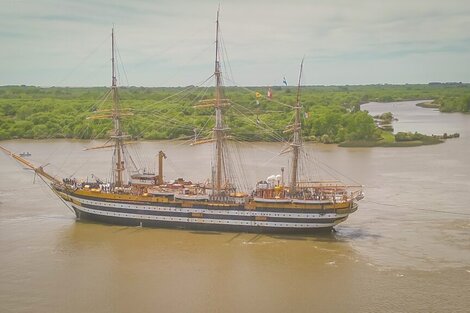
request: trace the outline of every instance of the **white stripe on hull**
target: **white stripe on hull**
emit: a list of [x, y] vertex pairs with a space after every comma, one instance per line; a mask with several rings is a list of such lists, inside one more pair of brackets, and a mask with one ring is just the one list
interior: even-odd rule
[[339, 219], [331, 223], [307, 223], [285, 222], [275, 222], [253, 221], [222, 219], [189, 218], [185, 217], [180, 217], [164, 216], [117, 212], [100, 210], [87, 208], [74, 204], [72, 205], [79, 210], [90, 214], [113, 217], [124, 218], [128, 218], [142, 220], [150, 220], [166, 222], [181, 222], [185, 223], [208, 224], [228, 225], [247, 226], [267, 227], [288, 228], [325, 228], [332, 227], [343, 221], [345, 219]]
[[141, 205], [124, 203], [105, 202], [86, 199], [71, 196], [69, 197], [82, 204], [112, 208], [118, 208], [136, 210], [143, 210], [159, 212], [190, 213], [212, 214], [216, 215], [243, 216], [255, 217], [258, 216], [282, 218], [291, 218], [314, 219], [327, 219], [347, 217], [350, 213], [344, 213], [340, 214], [334, 213], [293, 213], [271, 212], [250, 211], [230, 210], [205, 209], [193, 208], [187, 208], [164, 206]]

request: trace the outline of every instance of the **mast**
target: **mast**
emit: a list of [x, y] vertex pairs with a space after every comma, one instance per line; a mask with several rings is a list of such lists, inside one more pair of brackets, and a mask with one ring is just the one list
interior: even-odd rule
[[118, 96], [117, 84], [115, 64], [115, 49], [114, 32], [114, 28], [112, 28], [112, 93], [113, 99], [112, 118], [114, 127], [113, 134], [114, 135], [110, 137], [115, 141], [114, 149], [114, 153], [116, 162], [113, 167], [115, 187], [122, 187], [123, 183], [123, 173], [124, 169], [123, 152], [122, 148], [123, 144], [123, 138], [120, 123], [121, 117], [121, 113]]
[[212, 139], [208, 140], [195, 141], [193, 144], [200, 144], [213, 141], [214, 145], [213, 153], [214, 152], [213, 160], [214, 162], [211, 166], [212, 171], [211, 175], [212, 195], [222, 195], [226, 187], [226, 163], [224, 154], [225, 142], [227, 138], [226, 132], [230, 129], [224, 125], [223, 116], [223, 108], [231, 105], [228, 99], [224, 99], [222, 88], [222, 77], [220, 61], [219, 16], [220, 6], [217, 11], [216, 28], [215, 53], [215, 59], [214, 76], [216, 80], [215, 91], [215, 95], [214, 99], [201, 100], [195, 107], [202, 108], [210, 107], [215, 109], [215, 125], [212, 131]]
[[219, 43], [219, 9], [217, 10], [216, 31], [215, 58], [215, 66], [214, 75], [216, 79], [215, 100], [215, 108], [216, 118], [214, 130], [215, 148], [215, 180], [213, 176], [213, 181], [215, 181], [215, 193], [220, 194], [222, 188], [223, 172], [222, 174], [223, 164], [223, 152], [225, 137], [225, 131], [223, 123], [222, 107], [221, 100], [221, 75], [220, 66]]
[[293, 141], [291, 145], [293, 153], [292, 156], [291, 182], [290, 187], [290, 193], [293, 194], [297, 191], [296, 190], [298, 179], [298, 169], [300, 149], [302, 144], [301, 135], [301, 122], [300, 113], [302, 107], [300, 103], [301, 89], [301, 82], [303, 66], [303, 59], [302, 59], [299, 76], [297, 91], [297, 98], [295, 108], [294, 106], [295, 119], [293, 127]]

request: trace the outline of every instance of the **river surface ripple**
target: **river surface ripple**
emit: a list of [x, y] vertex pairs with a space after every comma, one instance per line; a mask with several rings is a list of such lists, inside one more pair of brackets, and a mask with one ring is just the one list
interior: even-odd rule
[[[361, 107], [375, 114], [391, 111], [400, 119], [394, 125], [396, 131], [416, 131], [433, 134], [460, 132], [461, 137], [438, 145], [406, 148], [339, 148], [332, 145], [306, 144], [319, 164], [324, 163], [365, 186], [365, 197], [356, 213], [329, 235], [293, 236], [200, 232], [101, 225], [75, 220], [74, 216], [37, 177], [33, 185], [34, 174], [0, 153], [0, 312], [321, 312], [468, 312], [470, 278], [470, 115], [448, 114], [416, 107], [414, 102], [383, 104], [371, 103]], [[16, 152], [30, 151], [35, 164], [49, 164], [47, 169], [57, 175], [66, 175], [109, 177], [110, 151], [82, 151], [96, 142], [72, 140], [37, 141], [15, 140], [0, 143]], [[140, 142], [132, 147], [142, 160], [152, 160], [148, 166], [152, 168], [156, 152], [163, 148], [168, 157], [165, 176], [169, 178], [183, 177], [203, 181], [209, 174], [210, 146], [189, 147], [178, 142], [160, 142]], [[284, 157], [275, 157], [282, 146], [272, 143], [251, 143], [240, 147], [240, 157], [244, 161], [248, 182], [252, 183], [279, 171], [287, 162]]]

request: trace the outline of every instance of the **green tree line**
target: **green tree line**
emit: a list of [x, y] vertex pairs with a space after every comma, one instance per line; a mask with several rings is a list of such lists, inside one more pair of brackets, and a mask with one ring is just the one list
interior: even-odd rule
[[[382, 102], [420, 99], [433, 100], [440, 104], [440, 109], [445, 112], [459, 111], [467, 113], [470, 109], [470, 87], [464, 84], [440, 85], [382, 85], [325, 87], [319, 86], [302, 88], [303, 124], [303, 135], [305, 139], [333, 143], [357, 140], [377, 140], [380, 136], [380, 132], [376, 127], [372, 118], [365, 112], [360, 111], [360, 104], [372, 101]], [[112, 127], [111, 120], [88, 118], [111, 106], [111, 101], [99, 101], [109, 90], [105, 87], [81, 88], [58, 87], [44, 88], [28, 86], [2, 86], [0, 90], [0, 139], [27, 138], [78, 138], [82, 139], [107, 138]], [[125, 118], [123, 124], [126, 132], [135, 138], [158, 139], [191, 138], [196, 133], [201, 137], [207, 136], [213, 126], [212, 109], [195, 109], [198, 100], [211, 98], [214, 93], [213, 88], [204, 89], [183, 87], [165, 88], [124, 87], [119, 90], [120, 103], [123, 108], [129, 108], [133, 116]], [[269, 100], [265, 97], [255, 98], [255, 91], [266, 95], [267, 87], [255, 87], [245, 88], [227, 87], [224, 95], [231, 100], [232, 104], [225, 114], [231, 136], [239, 140], [254, 141], [270, 141], [289, 138], [290, 134], [284, 131], [287, 125], [292, 123], [293, 112], [291, 106], [296, 102], [296, 87], [273, 87], [273, 99]]]

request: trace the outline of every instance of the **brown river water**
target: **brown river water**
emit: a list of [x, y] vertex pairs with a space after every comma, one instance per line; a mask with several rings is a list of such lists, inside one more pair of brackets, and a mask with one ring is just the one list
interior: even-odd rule
[[[374, 113], [392, 111], [400, 120], [394, 124], [396, 131], [407, 130], [438, 134], [459, 132], [462, 136], [439, 145], [405, 148], [339, 148], [333, 145], [306, 144], [316, 159], [363, 184], [366, 198], [360, 202], [359, 210], [331, 234], [301, 235], [262, 235], [238, 233], [199, 232], [104, 225], [75, 220], [74, 216], [37, 177], [0, 152], [0, 312], [346, 312], [470, 312], [470, 114], [446, 114], [414, 106], [415, 102], [383, 104], [368, 104], [362, 107]], [[109, 177], [110, 150], [82, 151], [97, 142], [70, 140], [13, 140], [0, 143], [15, 152], [29, 151], [32, 155], [29, 159], [37, 164], [47, 165], [46, 170], [58, 175], [86, 177], [92, 173], [103, 178]], [[141, 142], [132, 146], [141, 159], [148, 159], [150, 169], [155, 155], [162, 148], [168, 156], [165, 177], [170, 178], [183, 177], [201, 181], [209, 176], [210, 146], [190, 146], [177, 142]], [[273, 143], [252, 143], [241, 146], [240, 154], [244, 162], [248, 181], [252, 183], [278, 171], [287, 162], [285, 157], [276, 157], [282, 145]]]

